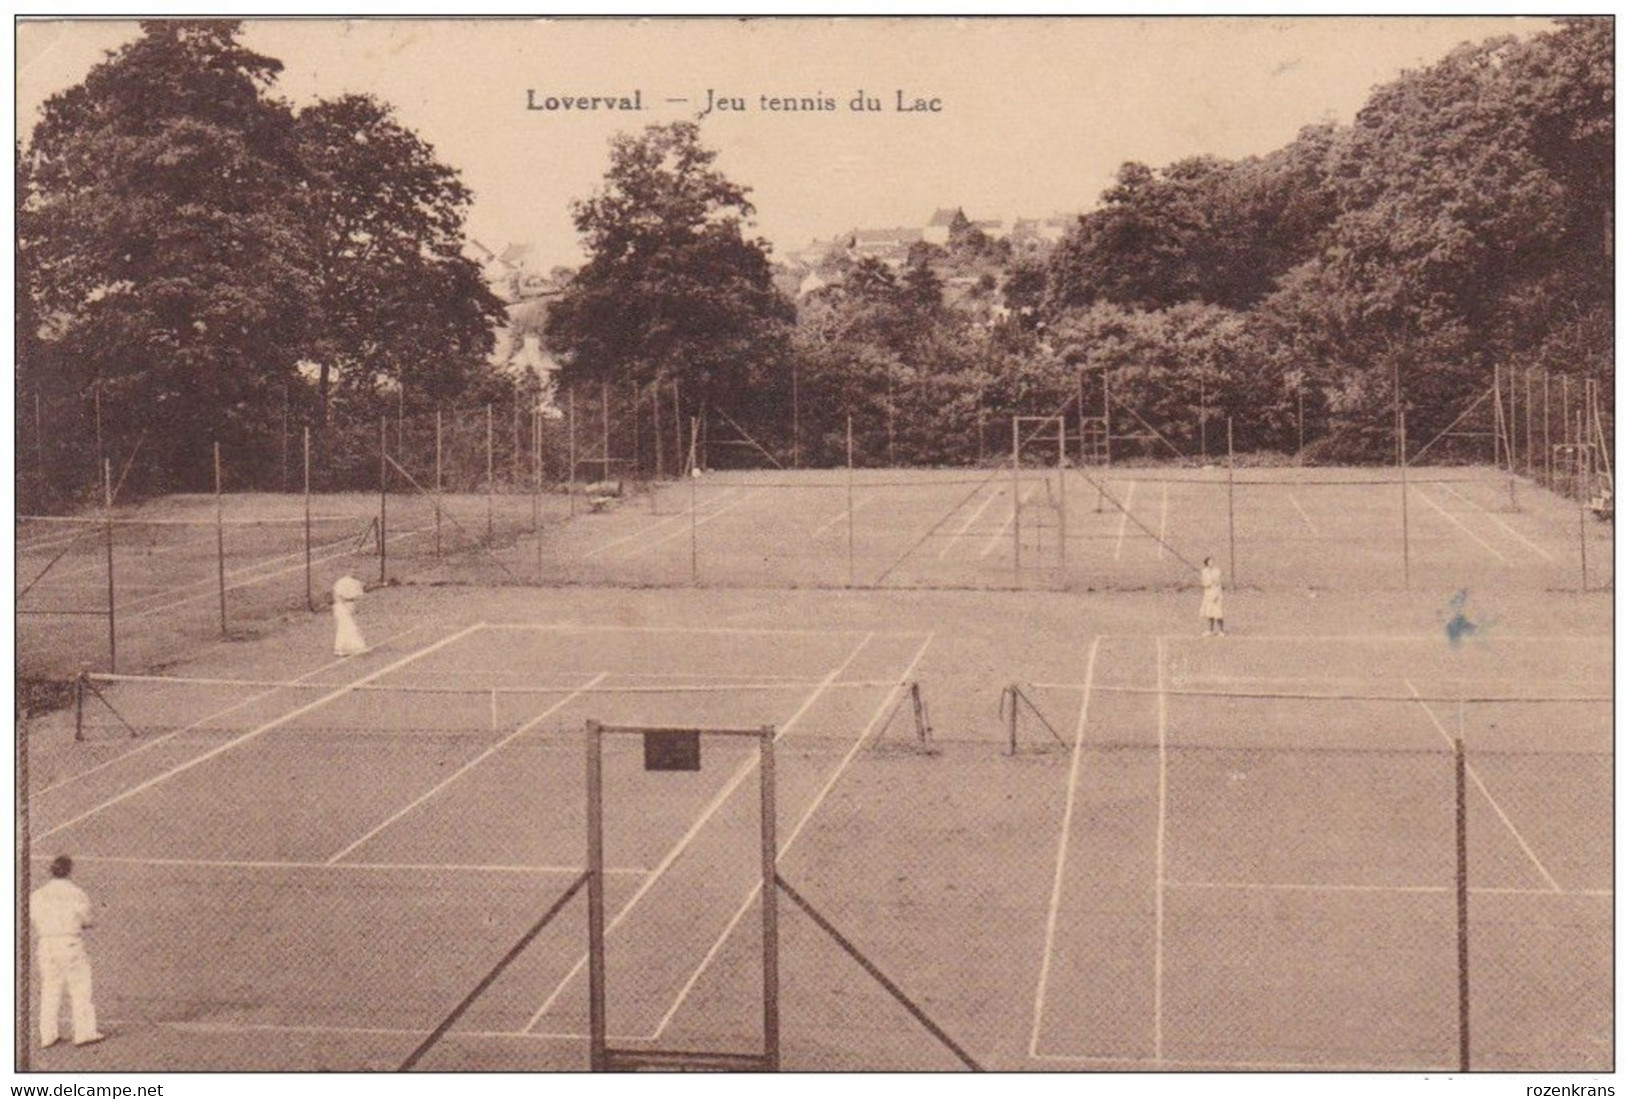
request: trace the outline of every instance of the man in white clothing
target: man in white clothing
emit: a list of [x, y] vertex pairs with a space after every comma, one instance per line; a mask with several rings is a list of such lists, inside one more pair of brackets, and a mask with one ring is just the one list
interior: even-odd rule
[[50, 865], [52, 880], [31, 893], [29, 914], [38, 943], [41, 980], [40, 1027], [42, 1047], [50, 1047], [58, 1041], [61, 993], [66, 989], [71, 1004], [74, 1045], [79, 1046], [101, 1041], [92, 998], [92, 976], [82, 932], [92, 924], [91, 902], [86, 892], [70, 880], [73, 865], [70, 856], [60, 854]]

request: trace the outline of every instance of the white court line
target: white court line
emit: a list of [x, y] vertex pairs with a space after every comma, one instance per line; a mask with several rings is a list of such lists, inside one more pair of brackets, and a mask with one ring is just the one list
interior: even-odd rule
[[[525, 874], [580, 874], [586, 870], [586, 866], [539, 864], [464, 864], [385, 862], [347, 862], [337, 865], [324, 861], [199, 859], [74, 855], [76, 863], [205, 869], [383, 871], [420, 871]], [[621, 875], [643, 875], [650, 871], [645, 867], [606, 867], [605, 873]], [[46, 861], [51, 857], [43, 853], [32, 856], [36, 861]]]
[[[1464, 769], [1540, 874], [1548, 884], [1550, 891], [1560, 893], [1564, 892], [1487, 788], [1475, 767], [1469, 761]], [[1413, 695], [1417, 695], [1419, 704], [1448, 746], [1454, 748], [1454, 739], [1438, 719], [1430, 706], [1419, 697], [1420, 693], [1408, 677], [1404, 682]]]
[[1166, 535], [1169, 506], [1169, 491], [1168, 482], [1162, 482], [1161, 506], [1161, 516], [1157, 541], [1157, 554], [1158, 560], [1163, 560], [1166, 549]]
[[1112, 1056], [1106, 1055], [1074, 1055], [1047, 1054], [1035, 1056], [1040, 1061], [1086, 1065], [1124, 1065], [1153, 1066], [1177, 1069], [1205, 1069], [1211, 1072], [1281, 1072], [1304, 1073], [1316, 1072], [1369, 1073], [1420, 1072], [1454, 1072], [1460, 1065], [1431, 1062], [1419, 1068], [1389, 1064], [1377, 1065], [1338, 1062], [1316, 1063], [1169, 1059], [1161, 1058], [1150, 1059], [1135, 1055]]
[[[907, 682], [935, 636], [934, 632], [924, 639], [913, 658], [881, 701], [868, 723], [805, 811], [777, 852], [777, 859], [782, 860], [788, 853], [801, 832], [828, 795], [901, 689]], [[660, 1021], [650, 1039], [660, 1038], [694, 987], [728, 940], [734, 929], [761, 893], [762, 885], [758, 880], [747, 892], [743, 901]]]
[[1081, 755], [1091, 696], [1090, 692], [1100, 640], [1097, 636], [1090, 645], [1079, 715], [1075, 731], [1073, 751], [1068, 774], [1066, 798], [1056, 859], [1056, 866], [1046, 924], [1044, 946], [1036, 990], [1029, 1054], [1037, 1058], [1047, 996], [1048, 982], [1058, 922], [1058, 914], [1063, 887], [1072, 820], [1075, 807], [1077, 782], [1081, 766]]
[[1444, 490], [1452, 494], [1484, 514], [1509, 534], [1542, 556], [1549, 562], [1555, 562], [1555, 558], [1544, 548], [1527, 538], [1495, 514], [1449, 484], [1443, 484]]
[[1021, 495], [1019, 505], [1013, 504], [1010, 514], [999, 527], [996, 531], [989, 535], [988, 541], [977, 557], [985, 558], [1002, 543], [1002, 539], [1013, 526], [1016, 516], [1018, 506], [1024, 505], [1035, 490], [1034, 486], [1029, 486]]
[[497, 622], [481, 624], [487, 629], [553, 631], [591, 633], [675, 633], [705, 635], [780, 636], [836, 637], [853, 636], [895, 638], [925, 636], [921, 631], [882, 631], [878, 630], [742, 627], [646, 626], [608, 625], [573, 622]]
[[[1334, 883], [1283, 883], [1227, 881], [1168, 881], [1164, 883], [1170, 888], [1201, 890], [1328, 893], [1454, 894], [1457, 888], [1452, 885], [1427, 886], [1338, 884]], [[1522, 887], [1487, 887], [1470, 887], [1469, 892], [1477, 894], [1550, 897], [1555, 895], [1572, 896], [1612, 897], [1613, 889], [1591, 889], [1566, 891], [1555, 894], [1551, 889], [1534, 889]]]
[[694, 519], [690, 524], [662, 536], [654, 540], [628, 549], [621, 556], [626, 557], [645, 552], [675, 540], [690, 532], [692, 528], [697, 528], [750, 501], [766, 490], [759, 488], [749, 491], [727, 504], [713, 509], [704, 515]]
[[1509, 564], [1508, 559], [1487, 542], [1476, 534], [1458, 519], [1446, 511], [1429, 496], [1418, 487], [1412, 486], [1411, 491], [1446, 519], [1464, 532], [1475, 542], [1504, 564]]
[[[583, 553], [581, 558], [586, 559], [612, 548], [682, 523], [683, 529], [687, 529], [690, 512], [699, 510], [697, 506], [673, 516], [668, 516], [628, 534], [605, 543]], [[739, 491], [736, 487], [730, 487], [708, 500], [705, 505], [711, 506]]]
[[[711, 800], [695, 822], [661, 860], [605, 929], [605, 937], [622, 923], [688, 847], [703, 828], [757, 765], [754, 757], [743, 762], [722, 788]], [[835, 682], [875, 635], [867, 633], [836, 668], [831, 671], [788, 720], [778, 729], [775, 739], [779, 739], [800, 720], [830, 684]], [[533, 1029], [547, 1013], [588, 962], [588, 955], [583, 953], [529, 1020], [524, 1028], [527, 1032]]]
[[351, 692], [356, 688], [390, 673], [479, 630], [482, 624], [476, 623], [455, 632], [428, 646], [406, 656], [264, 724], [201, 755], [195, 757], [125, 791], [74, 817], [43, 832], [35, 833], [32, 839], [39, 840], [61, 831], [233, 749]]
[[[228, 1023], [180, 1020], [170, 1021], [120, 1020], [115, 1018], [102, 1020], [110, 1025], [124, 1029], [139, 1026], [150, 1026], [190, 1033], [341, 1035], [423, 1038], [423, 1028], [401, 1028], [316, 1025], [312, 1024]], [[557, 1033], [518, 1031], [470, 1030], [458, 1029], [453, 1033], [457, 1039], [543, 1041], [586, 1041], [590, 1036], [585, 1033]], [[610, 1042], [630, 1042], [642, 1040], [634, 1036], [612, 1034], [607, 1036]]]
[[988, 497], [965, 521], [939, 553], [939, 560], [945, 560], [955, 544], [999, 497], [999, 491], [995, 490]]
[[494, 754], [531, 730], [539, 723], [589, 690], [608, 676], [609, 671], [604, 671], [531, 719], [521, 724], [514, 732], [493, 744], [413, 801], [328, 859], [327, 865], [337, 865], [348, 855], [434, 797]]
[[[848, 512], [844, 509], [836, 513], [815, 529], [809, 537], [815, 539], [821, 536], [839, 523], [848, 518]], [[854, 514], [873, 501], [874, 496], [865, 496], [860, 500], [856, 501], [850, 510]]]
[[1288, 490], [1287, 494], [1290, 501], [1298, 512], [1300, 516], [1308, 527], [1312, 536], [1319, 537], [1320, 533], [1317, 527], [1307, 513], [1298, 500], [1295, 494]]
[[[288, 683], [276, 685], [207, 715], [185, 726], [151, 739], [143, 739], [139, 745], [90, 768], [64, 777], [55, 783], [34, 792], [30, 798], [40, 798], [157, 747], [171, 740], [204, 727], [209, 723], [291, 687], [319, 688], [327, 685], [317, 682], [303, 683], [311, 677], [320, 675], [332, 669], [352, 662], [352, 658], [344, 657], [332, 661], [297, 677]], [[423, 628], [428, 623], [419, 623], [385, 638], [374, 647], [375, 651]]]
[[[188, 725], [151, 739], [143, 739], [139, 746], [115, 756], [95, 766], [65, 777], [53, 784], [32, 793], [30, 798], [39, 798], [159, 746], [183, 734], [194, 731], [209, 722], [230, 714], [291, 686], [303, 685], [302, 681], [350, 662], [351, 658], [339, 658], [301, 675], [288, 684], [277, 685], [224, 708], [213, 712]], [[428, 623], [419, 623], [383, 639], [375, 648], [380, 648], [423, 628]], [[311, 683], [310, 687], [321, 687], [321, 683]]]
[[1121, 506], [1119, 529], [1117, 533], [1114, 560], [1120, 560], [1134, 493], [1138, 483], [1138, 480], [1130, 480], [1128, 489]]
[[1165, 690], [1165, 643], [1160, 637], [1157, 642], [1158, 728], [1158, 808], [1156, 850], [1155, 933], [1153, 1023], [1153, 1058], [1160, 1063], [1163, 1057], [1163, 1006], [1165, 862], [1167, 807], [1167, 697]]

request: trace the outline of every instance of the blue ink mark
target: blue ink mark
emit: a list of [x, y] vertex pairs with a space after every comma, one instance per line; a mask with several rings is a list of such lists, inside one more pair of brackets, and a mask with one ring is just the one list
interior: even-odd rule
[[1450, 614], [1444, 625], [1449, 644], [1454, 649], [1459, 649], [1464, 640], [1476, 636], [1481, 641], [1489, 626], [1494, 623], [1490, 620], [1475, 622], [1464, 611], [1469, 597], [1467, 589], [1460, 589], [1449, 600]]

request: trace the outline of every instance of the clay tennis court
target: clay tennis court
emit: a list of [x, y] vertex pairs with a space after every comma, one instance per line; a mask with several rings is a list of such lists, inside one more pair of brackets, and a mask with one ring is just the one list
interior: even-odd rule
[[[778, 899], [782, 1066], [789, 1069], [1038, 1070], [1458, 1069], [1463, 1053], [1461, 897], [1466, 896], [1467, 1041], [1473, 1069], [1605, 1071], [1612, 1066], [1611, 607], [1595, 595], [1476, 588], [1468, 608], [1482, 631], [1453, 646], [1445, 629], [1455, 585], [1414, 592], [1236, 592], [1230, 639], [1202, 640], [1192, 591], [1096, 593], [441, 587], [409, 584], [373, 593], [362, 608], [374, 652], [337, 663], [325, 617], [300, 617], [263, 636], [209, 646], [154, 679], [92, 679], [78, 741], [71, 710], [30, 727], [28, 820], [36, 873], [57, 850], [72, 850], [102, 916], [92, 947], [107, 1042], [89, 1051], [43, 1051], [37, 1066], [112, 1069], [394, 1069], [580, 1070], [588, 1066], [587, 912], [580, 892], [525, 941], [586, 868], [586, 722], [776, 729], [778, 873], [851, 947], [851, 953], [782, 892]], [[756, 753], [746, 744], [707, 738], [699, 772], [649, 772], [636, 739], [608, 744], [604, 760], [607, 1037], [620, 1048], [756, 1052], [763, 1039]], [[571, 536], [603, 520], [650, 532], [667, 516], [630, 509], [570, 521]], [[1030, 704], [1012, 727], [1000, 700], [1013, 684]], [[908, 702], [917, 683], [931, 737], [924, 743]]]

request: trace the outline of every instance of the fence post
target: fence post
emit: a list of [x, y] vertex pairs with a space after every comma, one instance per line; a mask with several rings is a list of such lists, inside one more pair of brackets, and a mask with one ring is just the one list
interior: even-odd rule
[[1404, 589], [1409, 590], [1410, 586], [1409, 542], [1408, 537], [1408, 460], [1406, 438], [1406, 419], [1402, 411], [1400, 421], [1400, 449], [1401, 455], [1400, 472], [1402, 523], [1402, 560]]
[[1059, 526], [1059, 562], [1061, 570], [1063, 588], [1067, 583], [1067, 521], [1066, 498], [1067, 485], [1066, 480], [1066, 444], [1067, 436], [1064, 416], [1059, 419], [1059, 452], [1057, 468], [1057, 477], [1059, 492], [1058, 518]]
[[[698, 579], [697, 505], [697, 471], [692, 462], [688, 478], [690, 486], [690, 510], [691, 572], [691, 585], [697, 585]], [[691, 427], [691, 445], [694, 438], [694, 429]]]
[[1229, 565], [1230, 581], [1233, 587], [1238, 584], [1236, 565], [1235, 538], [1234, 479], [1233, 417], [1227, 417], [1227, 497], [1229, 552]]
[[532, 497], [532, 511], [533, 529], [536, 539], [537, 565], [537, 575], [539, 580], [543, 570], [543, 554], [539, 504], [543, 471], [542, 448], [542, 416], [539, 404], [532, 412], [532, 426], [534, 453], [533, 458]]
[[304, 573], [307, 604], [307, 610], [315, 611], [312, 580], [311, 488], [310, 483], [310, 430], [308, 425], [303, 428], [303, 495], [304, 517]]
[[487, 529], [486, 533], [487, 543], [491, 544], [494, 539], [494, 452], [493, 448], [494, 436], [493, 406], [488, 401], [487, 408], [486, 456], [487, 460]]
[[848, 412], [846, 427], [846, 478], [847, 500], [847, 553], [848, 573], [847, 588], [854, 587], [855, 573], [854, 546], [855, 541], [854, 528], [853, 430], [852, 425], [852, 416]]
[[379, 436], [380, 446], [379, 472], [380, 508], [377, 533], [378, 537], [379, 563], [379, 583], [387, 583], [387, 495], [388, 473], [387, 440], [387, 415], [381, 415]]
[[1458, 702], [1458, 729], [1454, 744], [1454, 769], [1456, 800], [1456, 879], [1458, 994], [1459, 1061], [1460, 1072], [1470, 1072], [1469, 949], [1467, 838], [1465, 755], [1461, 733], [1462, 707]]
[[110, 459], [103, 458], [105, 522], [106, 564], [108, 609], [109, 673], [116, 673], [116, 605], [114, 559], [113, 495]]
[[216, 440], [213, 445], [215, 484], [217, 551], [217, 568], [219, 603], [219, 620], [222, 639], [228, 636], [226, 600], [226, 581], [223, 512], [223, 480], [220, 445]]
[[601, 407], [602, 423], [601, 427], [602, 447], [601, 480], [610, 480], [610, 429], [609, 386], [607, 380], [602, 380], [601, 385]]
[[1587, 537], [1586, 530], [1586, 513], [1589, 494], [1589, 468], [1590, 460], [1583, 447], [1577, 445], [1575, 452], [1577, 457], [1576, 464], [1579, 468], [1580, 480], [1579, 490], [1577, 494], [1577, 511], [1579, 519], [1580, 577], [1580, 590], [1583, 595], [1588, 589]]
[[442, 410], [437, 402], [435, 421], [435, 451], [434, 496], [433, 502], [435, 531], [434, 544], [434, 551], [437, 562], [442, 556], [442, 503], [443, 481], [443, 429]]
[[576, 414], [576, 393], [573, 385], [569, 395], [568, 410], [569, 420], [568, 461], [569, 468], [566, 489], [569, 502], [569, 513], [572, 518], [576, 513], [575, 486], [577, 467]]
[[1013, 554], [1014, 569], [1018, 574], [1021, 568], [1021, 509], [1020, 486], [1020, 416], [1012, 416], [1012, 502]]

